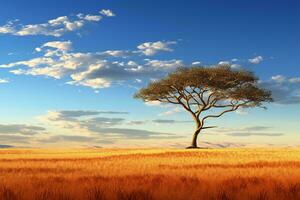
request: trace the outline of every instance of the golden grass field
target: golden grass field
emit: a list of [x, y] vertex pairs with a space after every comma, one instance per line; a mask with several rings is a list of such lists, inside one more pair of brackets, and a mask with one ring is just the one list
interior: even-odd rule
[[280, 199], [290, 200], [295, 199], [300, 199], [300, 149], [290, 148], [273, 149], [269, 148], [250, 148], [236, 149], [198, 149], [194, 150], [156, 149], [61, 149], [57, 150], [51, 149], [0, 149], [0, 200], [44, 200], [48, 199], [61, 200], [140, 200], [154, 200], [158, 199], [165, 200], [199, 200], [212, 199], [229, 200], [233, 199], [240, 200], [255, 199], [262, 200], [269, 199], [273, 200]]

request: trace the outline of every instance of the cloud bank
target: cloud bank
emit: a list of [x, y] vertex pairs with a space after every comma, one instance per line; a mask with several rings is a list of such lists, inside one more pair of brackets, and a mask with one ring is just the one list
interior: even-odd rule
[[[175, 69], [184, 63], [180, 60], [173, 59], [169, 60], [154, 60], [146, 58], [141, 61], [134, 60], [130, 60], [140, 58], [140, 51], [132, 50], [109, 50], [101, 52], [72, 52], [72, 43], [69, 41], [52, 41], [46, 43], [35, 49], [40, 56], [31, 59], [0, 65], [0, 68], [16, 68], [9, 71], [16, 75], [46, 76], [58, 79], [69, 77], [70, 80], [66, 84], [85, 86], [95, 89], [105, 88], [109, 87], [113, 84], [120, 84], [126, 82], [126, 81], [137, 82], [136, 80], [146, 79], [152, 79], [161, 77], [168, 72]], [[161, 48], [156, 46], [155, 53], [166, 50], [166, 46], [162, 45]], [[162, 42], [154, 42], [154, 43], [165, 44]], [[166, 42], [167, 46], [170, 42]]]
[[300, 102], [300, 77], [289, 77], [289, 78], [282, 75], [275, 75], [277, 76], [272, 76], [271, 79], [270, 79], [266, 81], [262, 81], [260, 84], [264, 87], [272, 91], [272, 95], [274, 99], [275, 103], [287, 105], [288, 104], [299, 104]]

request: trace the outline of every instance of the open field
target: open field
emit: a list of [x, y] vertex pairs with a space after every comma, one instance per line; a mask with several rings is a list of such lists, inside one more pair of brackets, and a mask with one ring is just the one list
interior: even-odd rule
[[102, 200], [106, 199], [135, 200], [141, 199], [148, 200], [163, 199], [161, 200], [218, 199], [226, 200], [235, 199], [239, 200], [256, 199], [262, 200], [269, 199], [300, 199], [300, 149], [292, 148], [284, 149], [210, 149], [188, 150], [160, 149], [62, 149], [58, 150], [48, 149], [33, 150], [27, 149], [0, 149], [0, 200], [44, 200], [48, 199], [67, 200]]

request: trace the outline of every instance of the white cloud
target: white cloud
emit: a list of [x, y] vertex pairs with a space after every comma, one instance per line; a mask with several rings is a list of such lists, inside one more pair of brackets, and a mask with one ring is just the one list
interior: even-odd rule
[[232, 64], [228, 61], [221, 61], [217, 64], [220, 65], [230, 65]]
[[231, 68], [236, 69], [238, 69], [242, 67], [240, 64], [231, 64]]
[[96, 77], [97, 78], [88, 78], [89, 75], [96, 71], [106, 67], [107, 66], [107, 62], [105, 61], [100, 62], [102, 63], [95, 64], [91, 64], [86, 71], [81, 72], [72, 74], [71, 77], [74, 80], [66, 83], [74, 85], [80, 85], [90, 87], [94, 89], [106, 88], [111, 86], [111, 82], [108, 79]]
[[257, 56], [255, 57], [247, 60], [251, 63], [254, 64], [258, 64], [262, 62], [264, 60], [262, 56]]
[[[105, 57], [110, 56], [118, 56], [119, 52], [111, 51], [112, 52], [80, 53], [72, 53], [68, 52], [72, 47], [72, 43], [69, 41], [63, 42], [57, 41], [49, 42], [35, 49], [40, 52], [43, 51], [44, 55], [41, 57], [39, 57], [28, 60], [5, 64], [0, 65], [1, 68], [6, 68], [27, 66], [31, 69], [21, 69], [11, 70], [12, 73], [16, 74], [39, 75], [43, 75], [52, 77], [56, 78], [60, 78], [66, 74], [71, 72], [80, 68], [84, 68], [98, 62], [102, 61]], [[92, 84], [92, 82], [87, 82], [83, 84], [87, 85]], [[96, 82], [100, 83], [100, 80], [94, 80], [94, 84]]]
[[49, 65], [54, 63], [54, 60], [52, 58], [44, 57], [37, 57], [39, 58], [34, 58], [30, 60], [25, 61], [21, 61], [7, 64], [4, 64], [0, 65], [0, 68], [9, 68], [21, 65], [27, 66], [31, 68], [36, 67], [42, 66], [45, 65]]
[[202, 63], [199, 61], [194, 61], [196, 62], [192, 62], [192, 65], [200, 65]]
[[139, 65], [135, 62], [130, 60], [131, 61], [128, 61], [127, 65], [131, 66], [135, 66]]
[[71, 20], [66, 16], [62, 16], [48, 21], [47, 23], [38, 24], [18, 25], [20, 24], [15, 25], [15, 32], [11, 33], [14, 35], [19, 36], [38, 35], [42, 35], [59, 37], [63, 35], [67, 32], [75, 31], [75, 30], [79, 29], [84, 25], [86, 21], [84, 20]]
[[126, 57], [129, 55], [127, 54], [131, 54], [129, 52], [120, 50], [108, 50], [101, 53], [104, 55], [105, 55], [116, 57]]
[[228, 66], [232, 68], [233, 69], [238, 69], [242, 68], [242, 65], [237, 63], [232, 63], [233, 61], [232, 62], [228, 61], [221, 61], [217, 64], [220, 66]]
[[25, 75], [29, 75], [36, 76], [43, 75], [55, 78], [56, 79], [60, 79], [64, 73], [63, 71], [65, 70], [61, 69], [60, 69], [48, 67], [43, 67], [45, 68], [34, 68], [27, 70], [20, 69], [12, 70], [10, 72], [16, 75], [20, 75], [24, 74]]
[[[75, 16], [62, 16], [52, 19], [51, 19], [44, 23], [36, 24], [30, 24], [24, 25], [16, 20], [7, 22], [4, 26], [0, 26], [0, 34], [10, 34], [18, 36], [39, 35], [52, 36], [56, 37], [60, 37], [66, 33], [68, 32], [72, 32], [80, 29], [88, 22], [99, 22], [102, 18], [102, 16], [98, 15], [93, 15], [89, 14], [85, 15], [80, 13]], [[109, 15], [104, 15], [107, 16]]]
[[157, 53], [161, 51], [172, 51], [174, 50], [170, 48], [170, 46], [178, 43], [175, 41], [165, 41], [167, 42], [162, 41], [158, 41], [156, 42], [149, 42], [143, 43], [137, 46], [137, 47], [144, 55], [149, 56], [155, 55]]
[[148, 101], [150, 102], [145, 102], [145, 105], [150, 106], [160, 106], [163, 104], [159, 101]]
[[94, 89], [107, 88], [111, 86], [111, 84], [108, 80], [100, 78], [96, 78], [94, 79], [86, 79], [77, 81], [73, 81], [67, 82], [68, 84], [77, 85], [85, 86], [90, 87]]
[[97, 22], [101, 20], [103, 18], [99, 15], [93, 15], [87, 14], [89, 15], [78, 14], [77, 16], [81, 19], [83, 19], [87, 21], [93, 21]]
[[0, 84], [7, 83], [8, 83], [10, 82], [6, 79], [1, 79], [0, 77]]
[[296, 77], [294, 78], [290, 78], [289, 81], [291, 83], [296, 83], [294, 84], [299, 83], [300, 83], [300, 77]]
[[110, 10], [108, 9], [102, 9], [100, 12], [100, 14], [105, 15], [103, 16], [112, 17], [116, 15]]
[[276, 82], [281, 82], [285, 81], [286, 77], [282, 75], [275, 75], [277, 76], [272, 76], [271, 79]]
[[183, 65], [183, 64], [182, 60], [179, 60], [174, 59], [170, 60], [164, 60], [166, 61], [158, 60], [147, 60], [147, 61], [146, 65], [156, 68], [166, 69], [182, 67]]
[[[56, 79], [60, 79], [67, 76], [70, 80], [67, 81], [68, 84], [85, 86], [95, 89], [106, 88], [111, 86], [113, 82], [118, 84], [122, 84], [126, 81], [131, 81], [131, 83], [140, 83], [145, 79], [160, 78], [164, 75], [180, 66], [183, 66], [183, 61], [174, 59], [170, 60], [155, 60], [145, 59], [141, 61], [132, 60], [127, 58], [135, 58], [135, 55], [139, 55], [139, 52], [133, 51], [113, 50], [109, 50], [102, 52], [88, 52], [84, 53], [71, 51], [72, 47], [72, 42], [68, 41], [50, 41], [34, 49], [36, 50], [40, 56], [32, 59], [14, 62], [6, 64], [1, 64], [0, 68], [16, 68], [9, 71], [17, 75], [48, 76]], [[53, 22], [53, 24], [60, 23], [61, 19], [58, 20]]]
[[[71, 50], [72, 46], [72, 42], [70, 41], [51, 41], [53, 42], [48, 42], [43, 45], [42, 47], [51, 47], [57, 49], [61, 51], [67, 51]], [[41, 50], [41, 48], [38, 49]]]
[[35, 50], [37, 52], [41, 52], [43, 50], [39, 47], [36, 47]]
[[142, 80], [137, 78], [137, 79], [134, 80], [138, 83], [142, 83], [143, 81]]
[[0, 34], [10, 34], [15, 32], [15, 30], [13, 26], [8, 24], [7, 24], [3, 26], [0, 26]]

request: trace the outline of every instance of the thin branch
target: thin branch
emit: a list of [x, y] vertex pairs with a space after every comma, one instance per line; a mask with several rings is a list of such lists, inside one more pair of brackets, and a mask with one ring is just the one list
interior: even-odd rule
[[193, 99], [196, 103], [198, 105], [201, 103], [194, 97], [193, 93], [194, 92], [196, 94], [197, 94], [196, 91], [190, 92], [186, 89], [184, 89], [185, 92], [189, 94], [188, 99], [186, 100], [190, 101], [188, 100]]
[[202, 127], [201, 129], [205, 129], [216, 128], [218, 126], [210, 126], [206, 127]]
[[166, 100], [162, 99], [157, 99], [155, 100], [163, 103], [179, 104], [180, 104], [180, 103], [172, 101], [167, 98], [164, 99]]
[[223, 108], [230, 107], [234, 106], [231, 104], [227, 104], [229, 105], [214, 105], [211, 107], [219, 108]]
[[229, 112], [235, 111], [238, 107], [232, 107], [232, 109], [226, 110], [221, 113], [217, 115], [209, 115], [205, 117], [201, 120], [202, 122], [203, 124], [205, 120], [209, 118], [216, 118], [220, 117], [226, 113]]
[[227, 110], [225, 110], [219, 114], [217, 115], [209, 115], [205, 117], [201, 120], [202, 122], [203, 124], [205, 120], [209, 118], [216, 118], [220, 117], [226, 113], [231, 112], [236, 110], [240, 107], [246, 105], [248, 105], [246, 104], [250, 102], [243, 102], [243, 103], [236, 105], [232, 105], [232, 108]]

